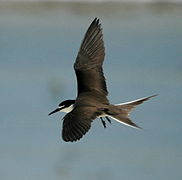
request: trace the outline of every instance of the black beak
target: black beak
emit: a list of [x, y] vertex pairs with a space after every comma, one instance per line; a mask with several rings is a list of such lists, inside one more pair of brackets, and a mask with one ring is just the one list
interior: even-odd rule
[[61, 110], [61, 108], [58, 108], [48, 114], [49, 115], [53, 114]]

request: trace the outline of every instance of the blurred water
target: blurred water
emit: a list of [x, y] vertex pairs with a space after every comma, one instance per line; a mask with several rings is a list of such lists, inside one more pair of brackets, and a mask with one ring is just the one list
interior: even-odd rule
[[[0, 3], [0, 115], [0, 179], [6, 180], [13, 179], [24, 179], [28, 180], [39, 179], [47, 180], [52, 179], [97, 179], [101, 180], [114, 179], [145, 179], [149, 180], [158, 179], [172, 180], [172, 178], [177, 180], [182, 178], [181, 168], [182, 164], [182, 147], [181, 138], [182, 124], [180, 115], [182, 98], [181, 99], [182, 79], [182, 22], [182, 6], [178, 4], [127, 4], [107, 3], [103, 4], [57, 3]], [[109, 91], [109, 98], [112, 103], [118, 103], [158, 93], [160, 95], [135, 110], [131, 116], [133, 120], [145, 129], [140, 131], [126, 127], [114, 122], [105, 130], [99, 120], [93, 122], [91, 129], [83, 139], [76, 143], [66, 143], [59, 139], [63, 113], [48, 118], [47, 114], [52, 110], [64, 99], [74, 98], [76, 94], [76, 84], [74, 72], [72, 67], [83, 36], [88, 26], [95, 17], [99, 17], [103, 26], [106, 54], [104, 69]]]

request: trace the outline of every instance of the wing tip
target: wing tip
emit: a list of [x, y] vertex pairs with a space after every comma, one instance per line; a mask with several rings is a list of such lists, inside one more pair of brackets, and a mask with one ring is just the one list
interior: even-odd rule
[[77, 137], [72, 133], [71, 135], [71, 133], [68, 135], [63, 135], [62, 133], [62, 139], [66, 142], [74, 142], [78, 141], [82, 138], [84, 134], [80, 135], [82, 136]]
[[101, 26], [100, 19], [97, 17], [95, 17], [90, 26], [94, 25], [98, 26]]
[[95, 17], [93, 21], [94, 22], [95, 22], [99, 23], [100, 19], [97, 17]]

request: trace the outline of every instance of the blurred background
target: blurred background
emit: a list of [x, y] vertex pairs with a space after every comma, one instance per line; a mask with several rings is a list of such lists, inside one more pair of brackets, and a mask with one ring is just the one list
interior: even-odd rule
[[[0, 128], [0, 179], [7, 180], [13, 179], [40, 180], [78, 180], [82, 179], [111, 180], [125, 179], [146, 180], [161, 179], [169, 180], [173, 179], [178, 180], [182, 179], [181, 169], [182, 165], [182, 120], [180, 114], [182, 102], [181, 90], [182, 86], [182, 3], [161, 2], [154, 1], [150, 3], [125, 3], [113, 2], [85, 3], [45, 2], [0, 2]], [[131, 118], [145, 130], [138, 130], [130, 128], [113, 121], [105, 130], [99, 119], [93, 121], [91, 130], [77, 143], [65, 143], [60, 137], [62, 126], [62, 119], [64, 114], [58, 113], [48, 118], [48, 113], [56, 108], [59, 103], [65, 99], [74, 99], [76, 95], [76, 81], [73, 66], [79, 47], [85, 32], [91, 22], [95, 17], [99, 17], [103, 28], [106, 53], [104, 68], [111, 103], [119, 103], [155, 94], [160, 95], [139, 106], [131, 115]]]

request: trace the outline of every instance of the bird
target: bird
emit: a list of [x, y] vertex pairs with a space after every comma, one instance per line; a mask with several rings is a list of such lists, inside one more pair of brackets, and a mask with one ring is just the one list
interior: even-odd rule
[[110, 124], [111, 122], [110, 118], [115, 120], [125, 125], [138, 129], [142, 128], [132, 121], [129, 117], [130, 112], [138, 105], [157, 95], [154, 95], [123, 103], [119, 104], [111, 104], [107, 98], [108, 94], [105, 77], [103, 71], [103, 65], [105, 54], [105, 49], [104, 45], [102, 29], [101, 24], [99, 18], [96, 17], [92, 22], [88, 28], [86, 32], [80, 47], [74, 66], [77, 82], [77, 95], [76, 99], [66, 100], [60, 103], [56, 109], [48, 114], [49, 115], [53, 114], [57, 112], [64, 112], [67, 114], [63, 117], [62, 134], [62, 139], [66, 142], [74, 142], [79, 140], [88, 132], [91, 127], [91, 124], [95, 119], [100, 118], [102, 123], [105, 128], [106, 126], [106, 122], [105, 124], [104, 117]]

